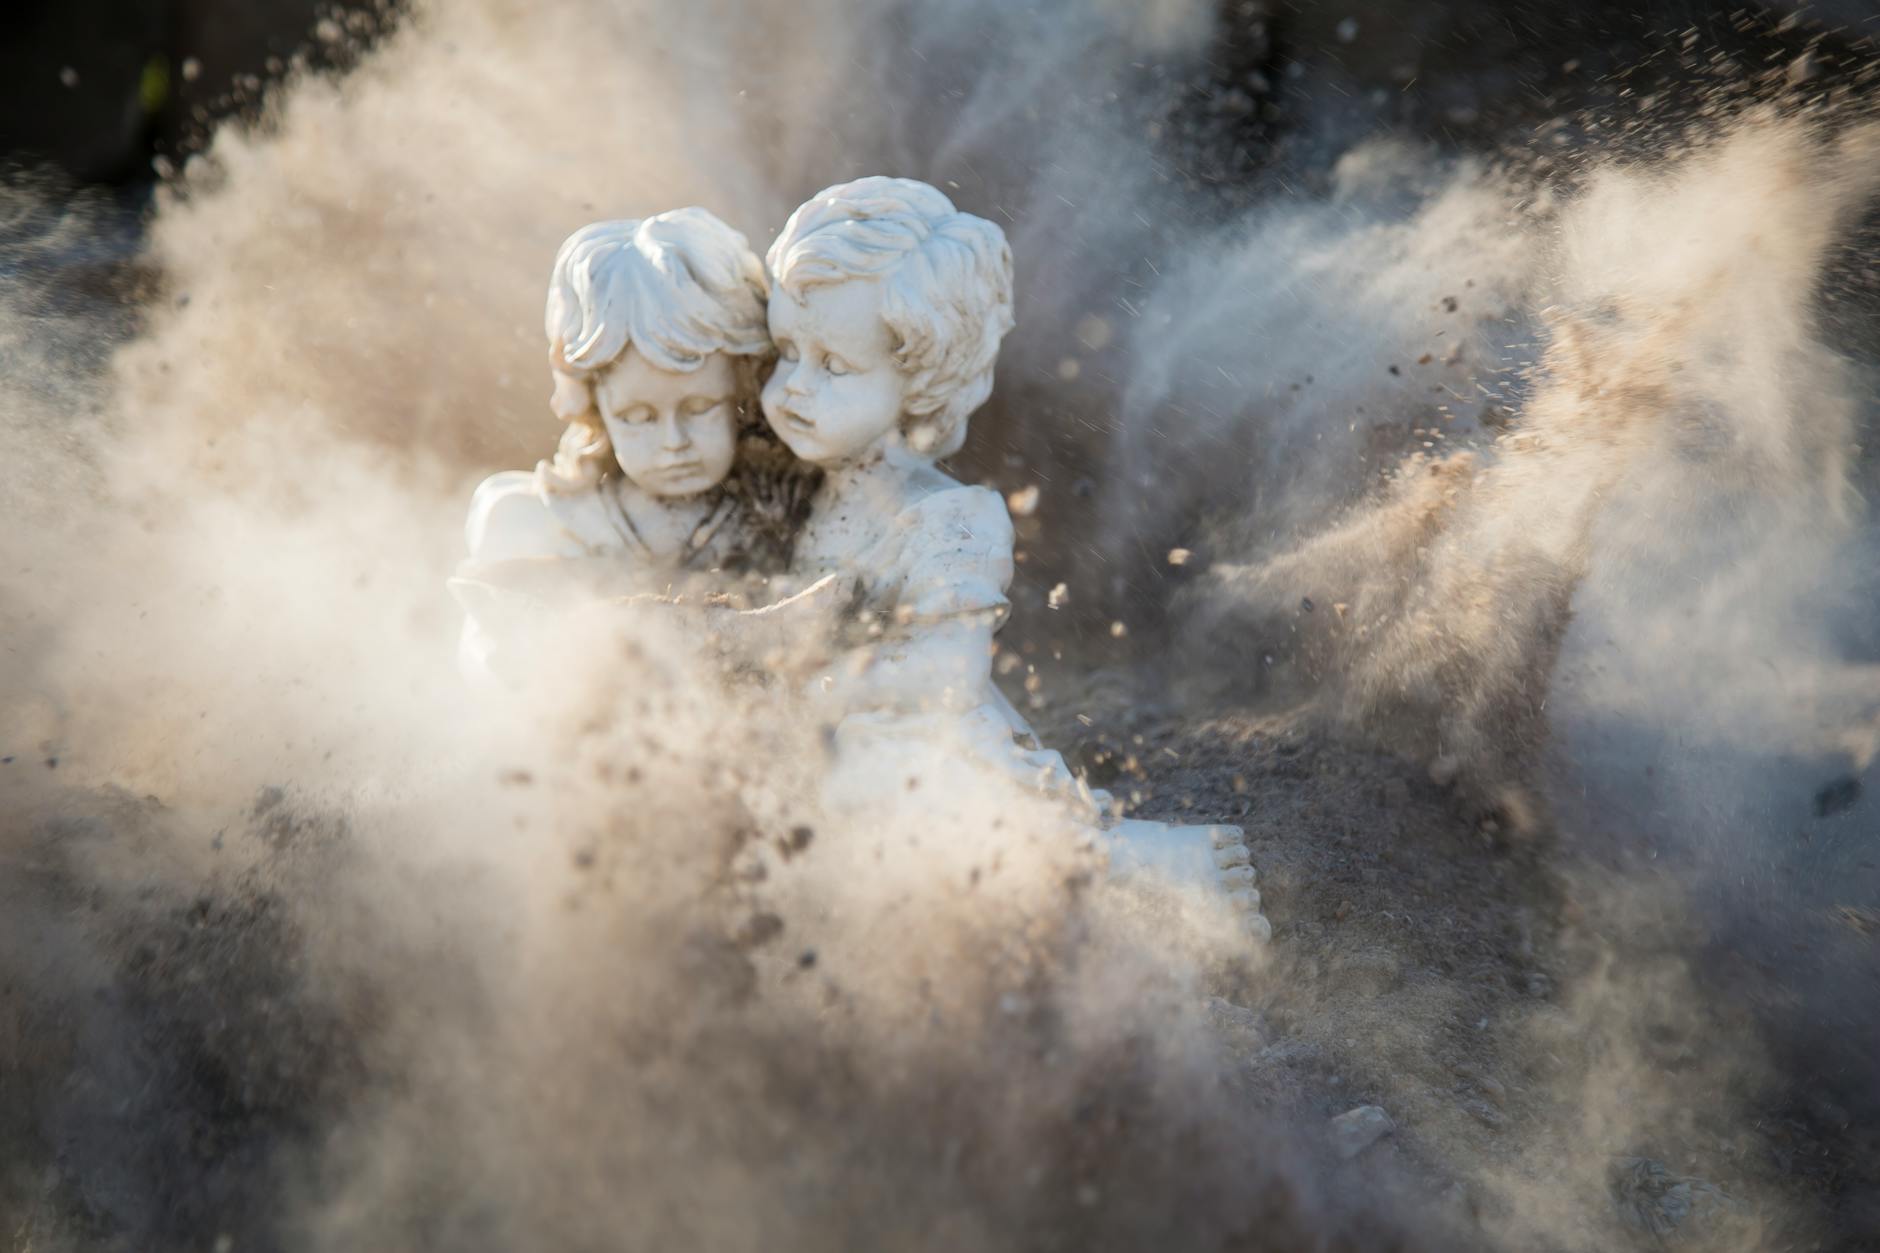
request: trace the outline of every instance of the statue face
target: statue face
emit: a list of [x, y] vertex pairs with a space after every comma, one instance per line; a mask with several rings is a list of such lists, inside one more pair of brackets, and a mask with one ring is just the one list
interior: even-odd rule
[[696, 370], [683, 374], [660, 369], [631, 348], [603, 372], [592, 392], [621, 469], [632, 482], [652, 496], [688, 497], [715, 487], [727, 476], [735, 457], [736, 371], [728, 354], [714, 353]]
[[894, 342], [880, 311], [885, 290], [878, 280], [869, 277], [813, 288], [799, 297], [778, 289], [769, 301], [769, 325], [780, 359], [761, 396], [766, 419], [781, 439], [800, 459], [822, 467], [859, 459], [884, 447], [897, 433], [906, 392], [906, 378], [893, 363]]

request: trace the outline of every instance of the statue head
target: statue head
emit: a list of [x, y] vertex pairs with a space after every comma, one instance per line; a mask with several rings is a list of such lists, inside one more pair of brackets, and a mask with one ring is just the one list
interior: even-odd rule
[[702, 208], [685, 208], [638, 220], [596, 222], [570, 235], [556, 255], [544, 317], [555, 384], [550, 406], [569, 426], [544, 477], [565, 491], [587, 488], [618, 472], [653, 496], [690, 496], [719, 485], [731, 470], [741, 427], [755, 421], [758, 379], [771, 350], [765, 316], [766, 285], [761, 265], [742, 235]]
[[964, 441], [969, 417], [989, 396], [999, 344], [1012, 325], [1012, 256], [1001, 229], [985, 219], [958, 211], [936, 188], [914, 180], [870, 177], [828, 188], [797, 209], [767, 253], [773, 285], [768, 324], [780, 360], [762, 394], [764, 414], [779, 437], [804, 461], [834, 466], [900, 447], [927, 460], [955, 453]]

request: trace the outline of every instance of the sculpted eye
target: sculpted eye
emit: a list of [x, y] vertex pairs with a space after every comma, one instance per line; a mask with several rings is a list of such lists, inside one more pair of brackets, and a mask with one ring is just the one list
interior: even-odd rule
[[712, 411], [727, 403], [726, 399], [702, 396], [695, 396], [686, 399], [680, 406], [680, 412], [687, 417], [699, 416]]
[[832, 354], [825, 354], [825, 368], [831, 375], [840, 377], [853, 373], [853, 369], [848, 363]]
[[618, 420], [628, 424], [639, 425], [654, 422], [656, 415], [652, 407], [644, 404], [635, 404], [618, 414]]

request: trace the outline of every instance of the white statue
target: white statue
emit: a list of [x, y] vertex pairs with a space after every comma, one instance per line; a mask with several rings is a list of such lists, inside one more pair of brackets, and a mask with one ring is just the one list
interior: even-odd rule
[[1153, 869], [1183, 881], [1217, 883], [1230, 892], [1256, 934], [1268, 935], [1243, 834], [1237, 827], [1188, 827], [1120, 819], [1105, 798], [1083, 787], [1057, 753], [1039, 747], [1029, 727], [991, 681], [993, 637], [1010, 612], [1005, 592], [1014, 574], [1012, 523], [1000, 493], [954, 481], [933, 464], [962, 446], [970, 416], [989, 396], [999, 344], [1012, 325], [1012, 257], [1002, 232], [992, 222], [961, 212], [937, 189], [915, 181], [874, 176], [829, 188], [796, 210], [769, 251], [769, 329], [779, 360], [762, 393], [763, 414], [785, 445], [825, 475], [794, 547], [792, 567], [804, 577], [845, 573], [859, 581], [860, 637], [812, 690], [835, 717], [837, 747], [875, 736], [959, 735], [985, 761], [1063, 796], [1101, 829], [1118, 870]]
[[554, 386], [550, 408], [568, 425], [555, 456], [532, 472], [506, 471], [488, 478], [475, 491], [465, 532], [470, 554], [451, 586], [471, 614], [465, 626], [461, 660], [467, 672], [483, 676], [499, 668], [499, 641], [516, 639], [519, 623], [544, 601], [670, 591], [689, 576], [781, 566], [808, 481], [757, 419], [757, 386], [770, 356], [764, 270], [743, 236], [703, 209], [685, 208], [637, 221], [596, 222], [570, 236], [555, 257], [545, 314]]
[[[451, 585], [468, 609], [461, 663], [473, 678], [511, 673], [530, 647], [529, 625], [545, 604], [661, 597], [655, 611], [693, 613], [722, 650], [748, 663], [810, 653], [816, 667], [808, 698], [852, 757], [871, 740], [966, 747], [973, 756], [1062, 801], [1107, 843], [1113, 867], [1226, 888], [1256, 934], [1268, 934], [1242, 833], [1235, 827], [1189, 827], [1122, 819], [1106, 796], [1087, 790], [1055, 752], [1045, 750], [991, 680], [992, 637], [1008, 616], [1014, 535], [1002, 496], [949, 478], [933, 464], [962, 445], [969, 417], [989, 395], [1000, 341], [1012, 325], [1012, 262], [1003, 233], [921, 182], [874, 177], [828, 189], [797, 210], [768, 254], [774, 293], [744, 237], [702, 209], [683, 209], [639, 221], [599, 222], [571, 235], [556, 257], [546, 311], [556, 415], [569, 424], [552, 462], [492, 476], [476, 490], [466, 529], [470, 555]], [[756, 611], [724, 606], [726, 580], [741, 570], [778, 571], [786, 558], [804, 591]], [[778, 361], [760, 397], [768, 432], [755, 419], [758, 382], [774, 348]], [[800, 507], [818, 472], [823, 477], [802, 522]]]

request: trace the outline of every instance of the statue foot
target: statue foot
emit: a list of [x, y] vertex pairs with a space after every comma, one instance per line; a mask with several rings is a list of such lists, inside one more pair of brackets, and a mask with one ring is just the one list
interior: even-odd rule
[[1262, 912], [1258, 878], [1242, 828], [1230, 825], [1179, 825], [1136, 819], [1121, 819], [1106, 829], [1112, 868], [1120, 877], [1142, 873], [1157, 874], [1175, 883], [1221, 893], [1240, 917], [1249, 933], [1261, 941], [1271, 940], [1272, 926]]

